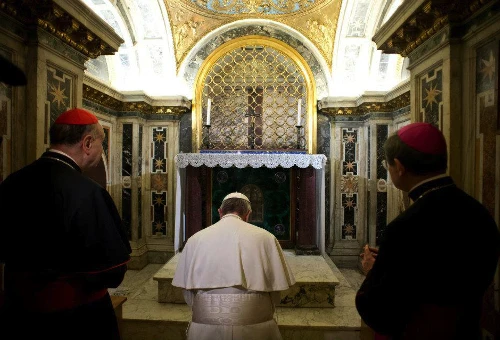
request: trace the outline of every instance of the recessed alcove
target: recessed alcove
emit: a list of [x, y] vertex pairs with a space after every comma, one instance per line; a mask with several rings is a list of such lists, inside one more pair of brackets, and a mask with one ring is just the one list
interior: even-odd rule
[[193, 234], [219, 220], [217, 209], [220, 205], [224, 196], [231, 192], [238, 191], [246, 194], [252, 198], [252, 209], [255, 214], [250, 222], [274, 234], [284, 249], [294, 249], [298, 255], [313, 255], [324, 254], [324, 189], [324, 166], [326, 162], [326, 156], [319, 154], [307, 154], [301, 150], [292, 152], [245, 150], [228, 151], [208, 150], [198, 153], [179, 153], [175, 160], [177, 172], [176, 204], [176, 230], [175, 249], [182, 248], [182, 244]]

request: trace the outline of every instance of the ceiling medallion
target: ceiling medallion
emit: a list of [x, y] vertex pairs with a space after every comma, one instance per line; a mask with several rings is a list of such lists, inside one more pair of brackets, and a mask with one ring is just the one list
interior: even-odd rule
[[192, 3], [201, 8], [219, 14], [233, 15], [240, 14], [253, 14], [278, 15], [294, 13], [314, 6], [317, 0], [191, 0]]

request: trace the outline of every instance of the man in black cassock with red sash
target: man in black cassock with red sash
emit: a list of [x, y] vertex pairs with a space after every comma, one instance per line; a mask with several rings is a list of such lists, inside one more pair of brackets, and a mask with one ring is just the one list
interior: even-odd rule
[[122, 282], [130, 259], [131, 248], [115, 204], [105, 188], [86, 176], [82, 172], [97, 165], [102, 156], [104, 132], [95, 115], [85, 110], [77, 108], [66, 111], [56, 119], [50, 130], [50, 148], [38, 159], [31, 164], [9, 175], [0, 185], [0, 205], [2, 221], [0, 225], [0, 262], [5, 263], [4, 284], [4, 302], [0, 308], [1, 338], [8, 339], [9, 333], [12, 339], [120, 339], [117, 322], [108, 289], [116, 287]]

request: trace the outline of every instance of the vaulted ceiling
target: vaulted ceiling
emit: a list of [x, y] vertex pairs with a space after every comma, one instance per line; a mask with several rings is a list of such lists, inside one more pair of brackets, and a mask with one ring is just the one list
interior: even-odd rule
[[189, 71], [193, 64], [205, 57], [201, 51], [207, 46], [218, 46], [229, 39], [256, 32], [263, 35], [286, 37], [293, 48], [307, 50], [324, 80], [324, 90], [318, 93], [319, 98], [355, 98], [367, 93], [387, 92], [409, 76], [405, 69], [405, 59], [397, 54], [386, 55], [377, 50], [372, 38], [379, 28], [404, 0], [81, 0], [111, 26], [124, 41], [115, 55], [103, 56], [88, 61], [86, 73], [118, 91], [125, 93], [143, 93], [152, 97], [183, 96], [193, 98], [193, 75]]

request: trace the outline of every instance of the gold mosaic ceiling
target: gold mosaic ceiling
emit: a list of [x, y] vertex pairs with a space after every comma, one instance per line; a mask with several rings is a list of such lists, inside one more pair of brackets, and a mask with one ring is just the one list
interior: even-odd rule
[[243, 19], [265, 19], [282, 23], [298, 31], [313, 43], [319, 51], [331, 70], [334, 42], [341, 3], [341, 0], [164, 0], [170, 20], [170, 25], [173, 34], [176, 62], [178, 68], [188, 53], [196, 44], [200, 40], [210, 32], [224, 25]]

